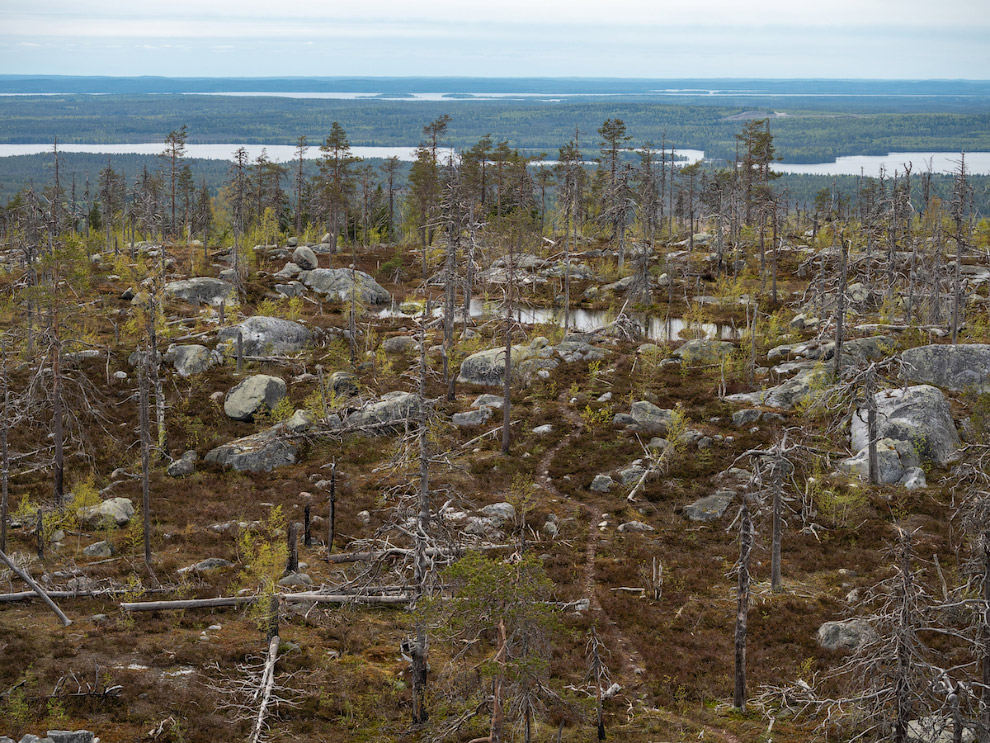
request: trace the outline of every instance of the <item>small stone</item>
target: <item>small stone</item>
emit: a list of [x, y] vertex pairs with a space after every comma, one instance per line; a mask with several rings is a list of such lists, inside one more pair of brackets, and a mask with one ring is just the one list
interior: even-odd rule
[[278, 585], [286, 587], [301, 587], [313, 585], [313, 579], [306, 573], [296, 573], [285, 576], [278, 581]]
[[925, 473], [923, 469], [919, 467], [913, 467], [906, 470], [899, 483], [909, 490], [915, 490], [927, 488], [927, 482]]
[[639, 521], [629, 521], [618, 526], [618, 531], [623, 533], [630, 532], [650, 532], [655, 531], [654, 527]]
[[84, 548], [83, 553], [85, 556], [90, 557], [107, 558], [113, 556], [115, 551], [112, 544], [107, 541], [99, 541]]
[[363, 511], [358, 512], [357, 517], [360, 522], [365, 525], [370, 524], [371, 517], [370, 512], [366, 510], [361, 510]]
[[195, 450], [189, 450], [183, 453], [181, 458], [172, 462], [167, 469], [167, 474], [172, 477], [181, 477], [191, 475], [195, 470], [195, 464], [197, 460], [197, 454]]

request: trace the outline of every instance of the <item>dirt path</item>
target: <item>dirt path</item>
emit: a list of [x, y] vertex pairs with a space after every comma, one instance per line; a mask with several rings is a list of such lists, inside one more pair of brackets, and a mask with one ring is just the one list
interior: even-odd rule
[[590, 611], [601, 619], [600, 624], [607, 626], [619, 650], [623, 685], [630, 689], [640, 683], [638, 671], [645, 671], [645, 664], [642, 657], [632, 642], [625, 634], [619, 625], [612, 620], [602, 606], [598, 596], [595, 564], [598, 545], [603, 536], [598, 527], [599, 513], [592, 505], [575, 500], [555, 487], [549, 472], [552, 461], [560, 450], [571, 443], [580, 433], [583, 424], [579, 417], [569, 406], [564, 398], [565, 392], [558, 397], [563, 416], [572, 426], [571, 432], [559, 442], [546, 451], [537, 464], [537, 482], [546, 491], [584, 513], [588, 523], [588, 532], [585, 547], [585, 557], [582, 581], [582, 594], [589, 599]]

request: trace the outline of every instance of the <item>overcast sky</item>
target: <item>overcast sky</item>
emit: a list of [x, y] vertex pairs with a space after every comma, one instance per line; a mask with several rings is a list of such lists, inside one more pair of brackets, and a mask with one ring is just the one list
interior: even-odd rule
[[367, 0], [360, 2], [333, 0], [130, 0], [0, 0], [0, 74], [231, 76], [528, 76], [675, 77], [990, 78], [990, 0], [603, 0], [499, 0], [489, 3], [467, 0]]

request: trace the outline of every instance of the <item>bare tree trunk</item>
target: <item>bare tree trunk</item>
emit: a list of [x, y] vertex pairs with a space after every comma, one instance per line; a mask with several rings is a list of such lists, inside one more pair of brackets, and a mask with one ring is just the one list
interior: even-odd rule
[[840, 261], [839, 282], [836, 292], [835, 334], [834, 355], [834, 374], [837, 379], [841, 376], [841, 359], [844, 334], [845, 295], [847, 280], [847, 245], [843, 234], [840, 238], [839, 246], [840, 252]]
[[285, 570], [285, 574], [293, 574], [297, 573], [299, 569], [297, 524], [294, 520], [288, 524], [287, 531], [287, 560]]
[[8, 441], [10, 412], [10, 395], [7, 371], [7, 360], [6, 345], [0, 347], [0, 355], [2, 355], [2, 368], [0, 368], [0, 383], [2, 383], [2, 395], [3, 409], [0, 415], [0, 551], [6, 552], [7, 548], [7, 537], [9, 500], [9, 456]]
[[[428, 552], [428, 530], [431, 517], [430, 513], [428, 419], [426, 404], [426, 377], [427, 373], [425, 317], [420, 325], [420, 350], [419, 383], [420, 409], [417, 434], [419, 453], [419, 486], [417, 515], [416, 519], [414, 580], [417, 598], [422, 597], [427, 588], [427, 578], [432, 567]], [[413, 724], [422, 724], [428, 720], [428, 712], [425, 705], [425, 695], [428, 678], [428, 642], [425, 623], [420, 618], [415, 625], [415, 638], [412, 649], [411, 673], [413, 692]]]
[[274, 687], [274, 671], [278, 656], [280, 641], [279, 635], [275, 634], [270, 640], [264, 668], [258, 692], [261, 698], [258, 710], [248, 743], [260, 743], [265, 729], [265, 722]]
[[990, 528], [983, 531], [981, 543], [983, 568], [982, 583], [983, 602], [982, 613], [982, 631], [981, 656], [980, 660], [982, 681], [980, 712], [980, 740], [987, 740], [990, 736]]
[[160, 356], [157, 349], [156, 314], [157, 310], [155, 301], [152, 296], [149, 308], [150, 377], [155, 396], [155, 401], [157, 432], [157, 442], [159, 459], [164, 460], [168, 457], [168, 444], [165, 417], [165, 399], [163, 385], [159, 368]]
[[867, 371], [866, 382], [866, 396], [868, 439], [868, 475], [870, 483], [874, 485], [879, 484], [879, 471], [877, 447], [878, 432], [877, 427], [877, 414], [875, 369], [872, 365]]
[[139, 401], [140, 437], [142, 476], [142, 492], [144, 539], [144, 552], [146, 565], [150, 566], [151, 562], [150, 531], [150, 436], [148, 376], [149, 356], [150, 350], [146, 347], [141, 355], [141, 361], [139, 365]]
[[900, 533], [899, 578], [899, 594], [900, 606], [898, 612], [896, 644], [896, 666], [894, 687], [896, 708], [896, 716], [894, 730], [894, 743], [906, 743], [908, 727], [912, 714], [910, 675], [911, 669], [911, 648], [906, 637], [911, 631], [913, 619], [911, 609], [914, 590], [911, 562], [911, 540], [908, 532], [902, 529]]
[[746, 648], [748, 615], [750, 588], [750, 576], [749, 569], [753, 535], [751, 519], [747, 505], [744, 503], [741, 510], [740, 541], [740, 555], [737, 567], [738, 573], [737, 596], [737, 612], [735, 628], [735, 664], [734, 707], [743, 712], [746, 710]]
[[336, 494], [336, 462], [333, 462], [331, 469], [330, 484], [329, 507], [328, 532], [327, 552], [328, 558], [333, 551], [335, 536]]
[[504, 335], [505, 349], [503, 389], [503, 417], [501, 451], [503, 455], [508, 455], [510, 450], [510, 413], [511, 401], [510, 397], [512, 365], [511, 361], [512, 343], [512, 317], [514, 273], [514, 259], [513, 244], [510, 238], [509, 247], [509, 274], [506, 289], [506, 299]]
[[779, 456], [774, 464], [773, 481], [772, 546], [771, 551], [771, 587], [773, 592], [780, 592], [782, 588], [782, 570], [781, 561], [783, 496], [782, 477], [783, 457]]

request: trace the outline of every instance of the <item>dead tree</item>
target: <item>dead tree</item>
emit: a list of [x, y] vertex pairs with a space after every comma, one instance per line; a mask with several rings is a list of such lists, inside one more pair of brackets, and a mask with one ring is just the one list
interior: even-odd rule
[[597, 741], [604, 741], [606, 737], [603, 710], [603, 699], [605, 690], [609, 687], [609, 674], [602, 658], [602, 652], [606, 649], [599, 639], [593, 625], [590, 630], [586, 651], [588, 662], [588, 677], [594, 686], [597, 735]]
[[737, 611], [734, 637], [735, 651], [734, 689], [733, 706], [745, 713], [747, 700], [746, 681], [746, 652], [747, 630], [750, 590], [750, 561], [753, 539], [753, 527], [749, 512], [748, 506], [744, 503], [740, 511], [740, 556], [736, 567], [737, 575]]
[[140, 355], [141, 359], [139, 363], [139, 400], [140, 440], [142, 475], [142, 491], [144, 556], [146, 565], [150, 566], [151, 562], [150, 529], [150, 434], [148, 374], [150, 349], [146, 346]]
[[6, 345], [0, 343], [0, 385], [2, 405], [0, 412], [0, 551], [5, 552], [7, 547], [8, 509], [10, 466], [8, 442], [9, 430], [12, 413], [7, 365], [7, 354]]
[[20, 577], [52, 610], [56, 614], [63, 625], [67, 627], [73, 622], [66, 616], [45, 591], [27, 572], [16, 565], [4, 551], [0, 551], [0, 558], [8, 567], [12, 571]]

